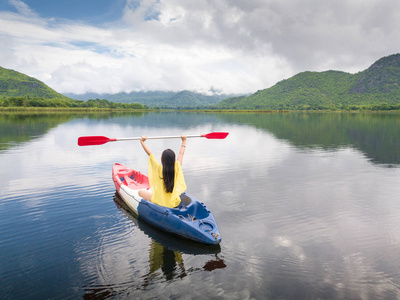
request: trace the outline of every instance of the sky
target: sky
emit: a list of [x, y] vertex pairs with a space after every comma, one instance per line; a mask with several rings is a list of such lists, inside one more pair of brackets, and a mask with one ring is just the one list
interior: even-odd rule
[[336, 70], [352, 73], [363, 71], [380, 58], [400, 52], [400, 0], [181, 0], [0, 0], [0, 66], [20, 72], [39, 79], [60, 93], [112, 93], [138, 91], [177, 91], [188, 90], [207, 93], [244, 94], [267, 88], [300, 72]]

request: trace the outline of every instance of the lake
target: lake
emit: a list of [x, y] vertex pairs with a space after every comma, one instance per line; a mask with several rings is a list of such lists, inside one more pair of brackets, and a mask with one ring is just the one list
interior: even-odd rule
[[[155, 298], [200, 299], [400, 299], [400, 114], [380, 113], [202, 113], [162, 112], [125, 114], [0, 114], [0, 294], [3, 299], [151, 299]], [[189, 138], [182, 166], [189, 193], [204, 202], [213, 213], [221, 232], [222, 242], [218, 247], [204, 246], [175, 237], [153, 228], [125, 211], [116, 195], [110, 172], [114, 162], [118, 162], [147, 173], [147, 156], [138, 141], [110, 142], [100, 146], [78, 147], [78, 136], [103, 135], [109, 137], [155, 136], [208, 133], [225, 130], [231, 134], [224, 140]], [[179, 151], [180, 139], [167, 140], [150, 140], [146, 143], [158, 158], [166, 147]]]

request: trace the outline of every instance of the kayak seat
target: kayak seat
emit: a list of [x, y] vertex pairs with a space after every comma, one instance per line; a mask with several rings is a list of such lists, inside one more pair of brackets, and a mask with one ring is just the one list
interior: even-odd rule
[[188, 205], [192, 202], [190, 198], [184, 193], [183, 192], [180, 196], [181, 201], [179, 205], [176, 208], [180, 210], [185, 209], [186, 209]]
[[143, 183], [143, 175], [142, 173], [138, 171], [134, 171], [132, 175], [132, 179], [138, 183], [141, 184], [139, 183]]
[[138, 183], [135, 180], [131, 179], [133, 178], [126, 175], [124, 177], [124, 181], [125, 185], [136, 185], [137, 187]]
[[201, 219], [205, 218], [209, 215], [209, 211], [202, 205], [198, 202], [196, 201], [192, 201], [190, 197], [189, 197], [184, 193], [180, 195], [181, 201], [181, 203], [175, 208], [170, 210], [176, 215], [191, 219], [193, 217], [196, 219]]

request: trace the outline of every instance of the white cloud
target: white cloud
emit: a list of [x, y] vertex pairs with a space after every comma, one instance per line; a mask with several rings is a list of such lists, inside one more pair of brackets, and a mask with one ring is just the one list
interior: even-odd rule
[[139, 90], [199, 90], [206, 91], [213, 87], [227, 93], [253, 92], [270, 86], [301, 71], [310, 70], [322, 71], [332, 69], [354, 72], [362, 71], [381, 57], [398, 52], [396, 29], [400, 26], [400, 2], [393, 0], [352, 1], [348, 0], [322, 2], [314, 0], [298, 1], [232, 1], [214, 0], [185, 1], [181, 0], [162, 1], [146, 0], [140, 1], [128, 0], [122, 18], [119, 22], [96, 27], [85, 23], [41, 18], [22, 1], [12, 0], [11, 3], [19, 13], [0, 12], [0, 40], [3, 46], [0, 55], [0, 65], [36, 77], [60, 92], [113, 92]]
[[38, 15], [32, 10], [31, 10], [29, 6], [22, 1], [20, 0], [9, 0], [9, 2], [21, 15], [29, 17], [37, 17]]

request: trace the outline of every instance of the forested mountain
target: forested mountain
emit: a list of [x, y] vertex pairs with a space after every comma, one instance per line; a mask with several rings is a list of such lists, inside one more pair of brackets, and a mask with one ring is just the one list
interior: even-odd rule
[[219, 95], [209, 96], [202, 94], [191, 92], [186, 90], [177, 93], [168, 99], [167, 99], [160, 103], [160, 107], [172, 107], [176, 108], [181, 107], [186, 107], [190, 108], [203, 107], [213, 105], [217, 103], [221, 100], [226, 98], [226, 95]]
[[117, 102], [122, 103], [131, 103], [136, 102], [141, 103], [145, 105], [152, 106], [170, 98], [176, 94], [176, 92], [166, 91], [141, 91], [137, 92], [132, 92], [128, 93], [124, 92], [114, 94], [102, 93], [89, 93], [81, 94], [65, 93], [65, 95], [73, 99], [86, 101], [92, 99], [105, 99], [109, 101]]
[[399, 91], [400, 87], [400, 54], [397, 54], [382, 58], [375, 63], [365, 71], [360, 73], [355, 84], [352, 87], [350, 92], [354, 93], [363, 94], [380, 94], [378, 93], [388, 94]]
[[144, 91], [125, 93], [125, 92], [114, 94], [103, 94], [89, 93], [78, 95], [80, 94], [64, 94], [68, 97], [79, 100], [100, 99], [104, 99], [115, 102], [124, 103], [131, 103], [136, 102], [150, 107], [173, 108], [192, 108], [203, 107], [213, 105], [226, 98], [230, 95], [214, 95], [210, 96], [185, 90], [180, 92], [164, 91]]
[[0, 67], [0, 97], [37, 97], [49, 99], [53, 99], [68, 100], [69, 98], [63, 95], [58, 93], [54, 90], [49, 87], [42, 82], [34, 78], [18, 72], [13, 70], [7, 69]]
[[226, 99], [217, 104], [217, 108], [244, 109], [270, 109], [274, 110], [287, 109], [339, 109], [344, 108], [357, 109], [367, 105], [371, 108], [382, 109], [398, 108], [400, 104], [400, 54], [396, 54], [380, 59], [364, 71], [354, 74], [337, 71], [313, 72], [306, 72], [300, 73], [286, 80], [279, 82], [271, 88], [261, 90], [247, 97], [236, 97]]
[[85, 102], [84, 101], [74, 100], [53, 90], [42, 82], [36, 79], [10, 69], [7, 69], [0, 67], [0, 107], [44, 107], [85, 108], [132, 109], [144, 109], [143, 105], [136, 103], [115, 103], [98, 99]]

